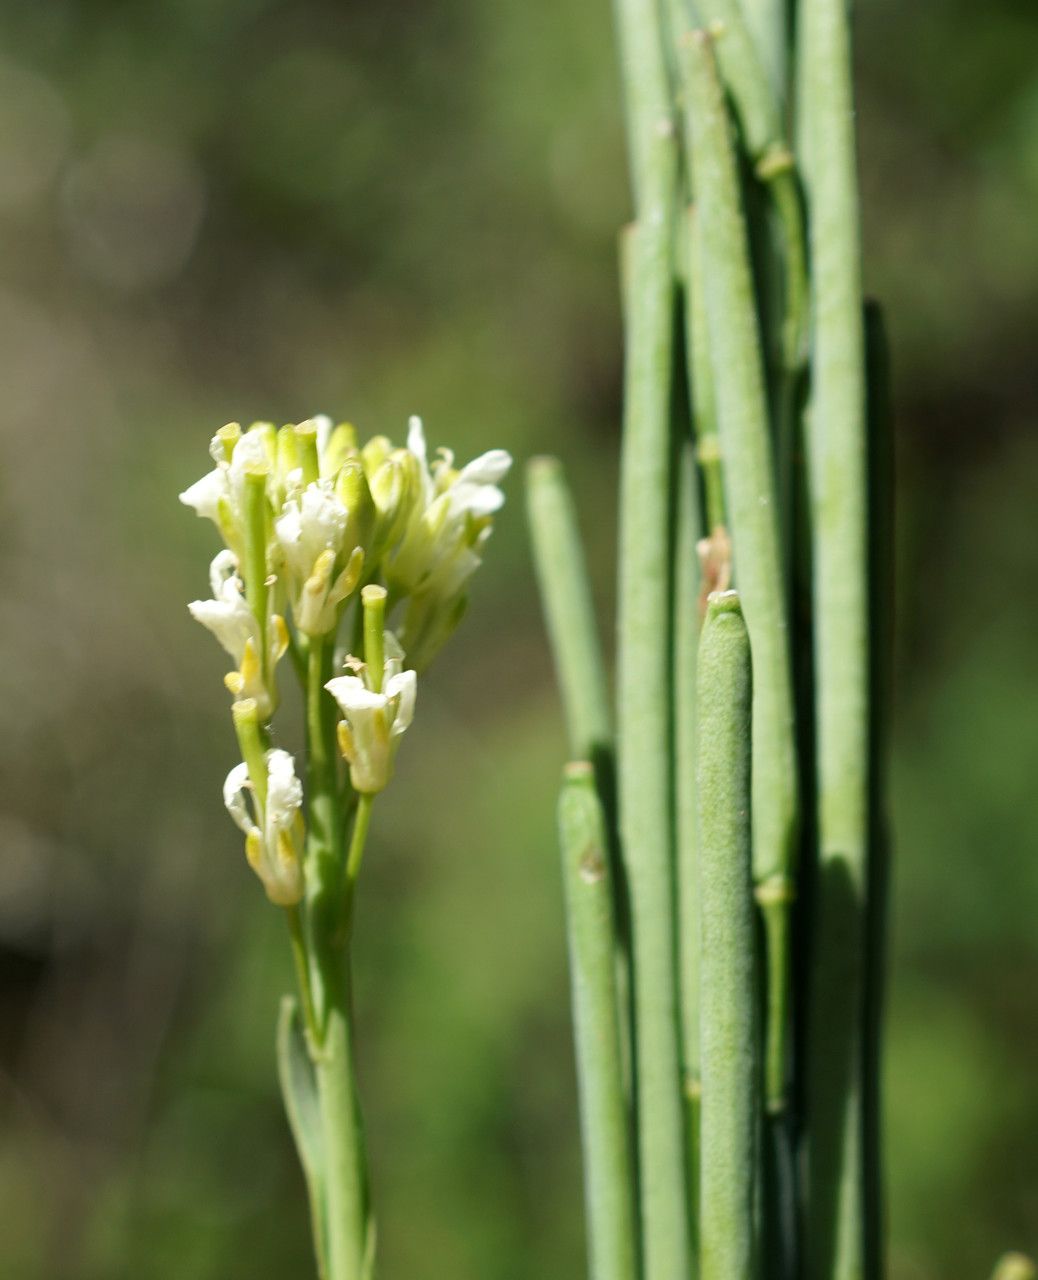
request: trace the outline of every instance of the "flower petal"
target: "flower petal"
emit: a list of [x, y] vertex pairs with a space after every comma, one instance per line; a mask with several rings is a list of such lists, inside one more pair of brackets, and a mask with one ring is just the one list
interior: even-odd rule
[[228, 472], [226, 467], [217, 467], [200, 479], [179, 495], [179, 500], [184, 504], [194, 509], [199, 516], [217, 521], [220, 501], [228, 496], [229, 491], [228, 480]]
[[258, 651], [259, 639], [256, 621], [244, 598], [236, 591], [230, 599], [227, 588], [236, 580], [228, 579], [224, 587], [224, 599], [195, 601], [188, 605], [191, 616], [212, 632], [219, 642], [239, 666], [244, 656], [247, 642], [252, 639], [253, 647]]
[[[230, 580], [237, 577], [238, 569], [238, 560], [236, 555], [228, 549], [224, 549], [213, 558], [210, 567], [210, 584], [214, 599], [226, 599], [227, 585]], [[236, 589], [240, 595], [240, 585]]]
[[373, 692], [367, 688], [362, 680], [355, 676], [343, 676], [334, 678], [326, 683], [325, 687], [333, 696], [343, 712], [348, 716], [352, 713], [369, 713], [386, 707], [388, 702], [386, 694]]
[[245, 799], [245, 792], [250, 787], [248, 767], [244, 762], [233, 768], [228, 774], [223, 786], [223, 797], [225, 805], [233, 821], [247, 835], [259, 832], [249, 814]]
[[242, 483], [247, 470], [262, 469], [269, 467], [269, 461], [262, 431], [250, 429], [241, 436], [234, 448], [230, 465], [230, 474], [233, 482]]
[[268, 825], [278, 830], [285, 830], [291, 825], [302, 804], [303, 796], [302, 786], [296, 775], [292, 755], [278, 747], [267, 752], [266, 759], [268, 772], [267, 817]]
[[399, 698], [390, 732], [392, 736], [399, 736], [408, 728], [413, 719], [416, 701], [417, 683], [416, 673], [411, 669], [392, 676], [386, 686], [386, 693], [389, 698]]
[[463, 483], [459, 480], [449, 491], [451, 514], [455, 519], [467, 512], [478, 518], [492, 515], [504, 505], [505, 497], [500, 489], [492, 485]]
[[408, 429], [407, 449], [418, 458], [424, 469], [427, 462], [427, 448], [422, 419], [416, 415], [412, 415], [409, 420]]
[[469, 483], [484, 485], [497, 485], [508, 473], [512, 464], [512, 457], [505, 449], [495, 449], [486, 452], [469, 462], [460, 472], [458, 478], [458, 484]]

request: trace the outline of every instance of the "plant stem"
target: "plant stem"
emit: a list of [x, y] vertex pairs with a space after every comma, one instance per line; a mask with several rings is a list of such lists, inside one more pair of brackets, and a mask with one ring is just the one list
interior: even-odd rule
[[869, 813], [869, 861], [866, 894], [867, 926], [865, 990], [865, 1047], [863, 1109], [863, 1139], [866, 1276], [882, 1275], [885, 1232], [882, 1148], [882, 1056], [891, 839], [886, 803], [889, 720], [892, 698], [894, 591], [894, 450], [888, 343], [881, 309], [875, 303], [865, 303], [869, 510], [869, 612], [871, 623]]
[[619, 999], [615, 977], [616, 938], [609, 851], [603, 811], [596, 792], [593, 767], [584, 762], [567, 765], [560, 797], [558, 818], [566, 908], [584, 1163], [590, 1277], [594, 1280], [636, 1280], [639, 1274], [632, 1145], [629, 1114], [625, 1093]]
[[358, 797], [350, 843], [344, 870], [344, 884], [342, 896], [342, 921], [340, 935], [348, 944], [352, 927], [352, 912], [356, 889], [356, 884], [365, 848], [374, 798], [373, 794], [361, 793]]
[[[734, 549], [735, 570], [754, 652], [754, 693], [753, 830], [755, 880], [782, 909], [769, 932], [768, 981], [773, 990], [785, 992], [789, 983], [789, 909], [797, 830], [797, 786], [786, 588], [779, 542], [774, 476], [762, 358], [744, 219], [742, 215], [729, 122], [708, 36], [697, 31], [684, 45], [689, 126], [693, 143], [693, 174], [702, 239], [702, 254], [713, 377], [723, 455], [725, 491]], [[765, 1083], [770, 1110], [784, 1107], [787, 1019], [772, 1024], [773, 1042], [766, 1057], [774, 1072]]]
[[865, 1275], [864, 1231], [869, 1214], [863, 1198], [863, 1064], [865, 905], [868, 874], [869, 653], [865, 396], [859, 224], [848, 21], [845, 0], [801, 0], [799, 20], [799, 126], [802, 132], [810, 228], [813, 338], [808, 449], [813, 534], [819, 863], [807, 1069], [810, 1158], [808, 1275], [816, 1280], [856, 1280]]
[[686, 212], [685, 225], [687, 268], [685, 299], [686, 362], [690, 385], [690, 405], [697, 457], [702, 474], [707, 531], [711, 533], [726, 525], [720, 450], [717, 435], [717, 420], [711, 366], [702, 256], [702, 241], [697, 213], [693, 204]]
[[760, 1140], [759, 1033], [755, 928], [752, 889], [750, 807], [752, 685], [749, 642], [736, 592], [711, 595], [699, 648], [697, 698], [699, 711], [697, 783], [700, 842], [701, 958], [702, 1185], [700, 1207], [700, 1275], [703, 1280], [752, 1280], [756, 1273], [756, 1231]]
[[674, 227], [677, 192], [677, 153], [658, 10], [654, 0], [616, 0], [637, 221], [630, 238], [631, 287], [625, 310], [625, 400], [621, 471], [618, 700], [620, 830], [631, 901], [635, 1027], [635, 1068], [644, 1280], [683, 1280], [690, 1270], [679, 1052], [671, 808], [669, 615], [670, 611], [670, 422], [674, 311]]
[[624, 424], [621, 466], [618, 698], [620, 833], [630, 890], [634, 981], [635, 1067], [644, 1280], [683, 1280], [690, 1271], [679, 1054], [671, 808], [669, 606], [670, 582], [670, 425], [674, 311], [674, 227], [677, 197], [677, 151], [659, 12], [656, 0], [616, 0], [628, 135], [636, 215], [630, 246], [631, 282], [625, 310]]
[[746, 23], [752, 34], [757, 52], [771, 88], [781, 103], [785, 96], [788, 66], [788, 28], [786, 0], [741, 0], [741, 6], [744, 10]]
[[371, 1243], [363, 1136], [353, 1071], [348, 984], [343, 964], [326, 973], [327, 1014], [323, 1040], [313, 1060], [325, 1143], [329, 1280], [361, 1280], [366, 1274]]
[[612, 732], [608, 690], [577, 517], [561, 463], [553, 457], [534, 457], [527, 467], [527, 505], [537, 577], [564, 707], [571, 756], [596, 762], [612, 749]]
[[688, 1203], [694, 1253], [699, 1195], [699, 1115], [701, 1095], [700, 1080], [699, 969], [700, 941], [696, 791], [696, 670], [699, 627], [699, 571], [697, 549], [700, 527], [695, 448], [690, 434], [677, 451], [677, 508], [675, 524], [673, 632], [675, 844], [678, 893], [678, 943], [683, 1083], [687, 1138]]
[[630, 936], [629, 904], [620, 856], [616, 817], [616, 771], [609, 692], [576, 512], [561, 462], [551, 457], [532, 458], [527, 470], [527, 508], [537, 578], [564, 709], [572, 758], [592, 761], [607, 833], [614, 907], [617, 982], [621, 1013], [621, 1036], [626, 1091], [631, 1093], [632, 1059]]
[[302, 918], [298, 906], [286, 907], [286, 915], [289, 931], [293, 960], [300, 996], [304, 1025], [312, 1040], [316, 1043], [319, 1031], [314, 1005], [310, 974], [310, 967]]
[[335, 741], [334, 703], [323, 687], [331, 673], [331, 644], [328, 640], [312, 639], [309, 646], [306, 693], [309, 820], [307, 836], [307, 942], [319, 1039], [312, 1051], [324, 1142], [328, 1245], [328, 1280], [362, 1280], [370, 1246], [366, 1168], [361, 1121], [353, 1073], [347, 954], [337, 931], [342, 879], [342, 812]]
[[[717, 27], [716, 57], [738, 119], [741, 137], [758, 180], [764, 185], [777, 222], [780, 256], [767, 238], [768, 255], [781, 282], [781, 320], [776, 337], [768, 336], [769, 355], [773, 353], [778, 366], [772, 400], [775, 416], [776, 467], [783, 550], [788, 563], [791, 539], [791, 497], [793, 458], [798, 392], [805, 357], [808, 293], [804, 221], [796, 172], [783, 121], [782, 90], [767, 72], [767, 52], [752, 27], [753, 11], [745, 7], [745, 0], [700, 0], [699, 10], [705, 24]], [[771, 18], [780, 28], [784, 47], [785, 21], [780, 15], [786, 0], [757, 0], [756, 10], [772, 10]]]

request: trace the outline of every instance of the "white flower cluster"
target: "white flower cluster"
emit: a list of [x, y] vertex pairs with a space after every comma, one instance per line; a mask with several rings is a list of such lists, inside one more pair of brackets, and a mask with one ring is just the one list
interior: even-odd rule
[[[421, 421], [412, 417], [404, 449], [379, 435], [360, 448], [353, 427], [319, 417], [277, 429], [270, 423], [224, 426], [211, 441], [213, 469], [179, 496], [181, 501], [215, 524], [226, 545], [211, 565], [212, 599], [191, 602], [190, 613], [216, 636], [235, 664], [225, 680], [238, 705], [248, 700], [263, 724], [277, 709], [276, 666], [290, 648], [301, 667], [314, 645], [334, 646], [343, 618], [367, 588], [375, 588], [396, 630], [385, 631], [381, 670], [370, 670], [369, 656], [344, 652], [349, 672], [325, 684], [342, 711], [339, 740], [355, 791], [372, 795], [388, 783], [398, 741], [414, 714], [417, 672], [426, 668], [455, 628], [464, 610], [468, 585], [504, 497], [499, 486], [512, 464], [508, 452], [493, 449], [457, 470], [451, 451], [441, 449], [430, 463]], [[267, 751], [268, 778], [255, 778], [244, 764], [232, 771], [224, 791], [228, 809], [246, 833], [247, 854], [273, 900], [286, 905], [302, 896], [299, 856], [302, 797], [290, 755]], [[245, 790], [252, 792], [253, 818], [245, 805]], [[360, 625], [345, 628], [347, 636], [360, 636]]]

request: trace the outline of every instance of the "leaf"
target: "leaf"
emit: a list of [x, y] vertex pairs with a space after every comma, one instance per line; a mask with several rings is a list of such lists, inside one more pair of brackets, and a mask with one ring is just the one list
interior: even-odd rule
[[315, 1074], [299, 1015], [298, 1003], [293, 996], [284, 996], [281, 1003], [277, 1031], [278, 1071], [286, 1113], [306, 1180], [311, 1217], [311, 1224], [320, 1280], [327, 1280], [327, 1209], [325, 1191], [324, 1146]]

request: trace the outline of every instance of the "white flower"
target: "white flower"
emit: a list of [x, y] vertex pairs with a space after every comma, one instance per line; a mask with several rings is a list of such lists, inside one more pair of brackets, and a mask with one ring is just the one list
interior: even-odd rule
[[213, 560], [210, 567], [210, 578], [213, 594], [213, 599], [192, 601], [188, 606], [191, 616], [212, 632], [239, 668], [245, 658], [246, 648], [250, 643], [256, 655], [260, 652], [260, 631], [258, 622], [243, 595], [243, 585], [237, 573], [238, 562], [233, 552], [224, 549]]
[[281, 749], [272, 749], [265, 754], [267, 772], [265, 805], [259, 802], [246, 764], [240, 764], [230, 771], [224, 785], [224, 802], [232, 819], [246, 836], [246, 854], [250, 864], [263, 883], [270, 901], [282, 906], [296, 905], [303, 896], [302, 850], [304, 833], [300, 811], [303, 797], [301, 785], [295, 774], [292, 756]]
[[226, 463], [209, 472], [179, 495], [179, 500], [186, 505], [193, 508], [199, 516], [210, 519], [215, 523], [219, 523], [219, 509], [221, 500], [227, 501], [229, 494]]
[[456, 594], [480, 562], [478, 551], [489, 532], [489, 518], [503, 505], [505, 498], [498, 486], [510, 470], [512, 458], [505, 450], [495, 449], [482, 454], [458, 471], [454, 469], [452, 452], [443, 449], [430, 467], [421, 419], [410, 418], [407, 448], [419, 463], [421, 498], [396, 549], [386, 558], [386, 577], [396, 594], [406, 595], [432, 589], [440, 596], [449, 587]]
[[362, 674], [332, 678], [325, 686], [339, 705], [344, 717], [339, 726], [339, 742], [344, 756], [350, 765], [351, 784], [357, 792], [373, 794], [385, 788], [392, 776], [393, 764], [400, 737], [412, 722], [416, 702], [417, 680], [414, 670], [402, 670], [402, 652], [392, 633], [385, 633], [386, 658], [381, 692], [371, 689], [369, 675], [363, 664], [350, 659], [350, 664]]
[[[237, 424], [229, 424], [214, 436], [210, 446], [210, 453], [216, 463], [216, 467], [179, 495], [180, 501], [195, 510], [198, 515], [213, 521], [230, 548], [240, 555], [244, 545], [244, 515], [246, 478], [249, 474], [268, 472], [271, 464], [268, 435], [272, 428], [267, 424], [256, 424], [242, 435]], [[227, 461], [228, 448], [231, 456]]]
[[286, 504], [284, 514], [275, 521], [275, 535], [285, 554], [286, 565], [290, 574], [303, 582], [312, 572], [315, 561], [322, 551], [329, 549], [338, 552], [348, 523], [348, 511], [327, 481], [319, 481], [306, 487], [298, 499], [292, 499]]
[[[239, 698], [255, 698], [261, 717], [266, 718], [273, 712], [273, 691], [266, 685], [261, 657], [263, 649], [259, 623], [243, 594], [243, 585], [238, 573], [238, 561], [233, 552], [224, 549], [212, 560], [210, 571], [213, 599], [192, 601], [188, 606], [191, 616], [212, 632], [234, 661], [235, 669], [226, 678], [227, 687]], [[287, 647], [287, 633], [282, 618], [272, 614], [268, 622], [267, 664], [270, 675]]]
[[283, 515], [275, 521], [275, 535], [284, 557], [290, 597], [297, 625], [306, 635], [323, 636], [334, 630], [338, 620], [338, 607], [355, 588], [363, 565], [363, 550], [345, 546], [350, 521], [348, 509], [333, 490], [331, 480], [322, 480], [308, 484], [299, 497], [288, 500]]

